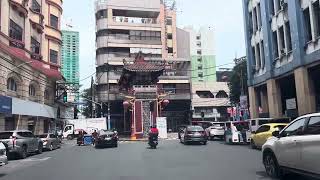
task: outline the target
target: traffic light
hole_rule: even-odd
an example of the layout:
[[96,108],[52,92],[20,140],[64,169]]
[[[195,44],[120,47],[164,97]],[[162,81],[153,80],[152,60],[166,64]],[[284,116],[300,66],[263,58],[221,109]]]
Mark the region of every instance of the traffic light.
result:
[[64,91],[63,96],[63,102],[66,103],[67,101],[67,93],[68,92]]

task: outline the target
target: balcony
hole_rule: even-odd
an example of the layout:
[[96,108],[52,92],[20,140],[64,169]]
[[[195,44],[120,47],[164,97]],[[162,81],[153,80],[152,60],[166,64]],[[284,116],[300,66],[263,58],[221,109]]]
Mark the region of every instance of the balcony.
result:
[[130,39],[129,35],[119,35],[117,36],[103,36],[97,37],[97,48],[108,47],[110,46],[115,47],[113,46],[120,47],[150,47],[150,45],[153,45],[152,49],[153,48],[161,48],[161,40],[138,40]]
[[96,31],[107,29],[108,29],[108,18],[103,18],[96,21]]
[[161,25],[159,21],[155,18],[147,18],[133,17],[129,17],[115,16],[112,18],[112,22],[109,22],[109,28],[114,29],[119,29],[138,30],[142,30],[157,31],[161,31]]
[[62,12],[62,0],[46,0],[47,3],[57,8]]
[[24,49],[25,47],[25,43],[19,40],[14,39],[10,38],[9,42],[10,46],[21,49]]
[[46,35],[51,37],[55,38],[60,41],[62,40],[62,35],[61,31],[50,26],[46,25],[45,32]]
[[28,1],[26,0],[9,0],[9,2],[11,6],[13,9],[14,10],[18,11],[20,16],[27,17],[28,13],[28,9],[27,11],[26,6]]

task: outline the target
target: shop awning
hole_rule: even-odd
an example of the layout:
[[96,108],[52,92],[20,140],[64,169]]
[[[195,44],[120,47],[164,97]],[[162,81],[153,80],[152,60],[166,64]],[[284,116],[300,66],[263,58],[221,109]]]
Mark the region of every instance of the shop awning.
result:
[[12,114],[19,115],[35,116],[37,117],[56,118],[57,116],[57,108],[56,108],[42,104],[30,101],[27,101],[12,97]]

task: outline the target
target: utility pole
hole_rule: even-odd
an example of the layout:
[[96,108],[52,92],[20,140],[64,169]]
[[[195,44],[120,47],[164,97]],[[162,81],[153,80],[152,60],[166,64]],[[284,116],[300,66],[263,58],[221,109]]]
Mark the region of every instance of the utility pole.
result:
[[108,129],[111,130],[110,114],[110,89],[109,76],[109,72],[110,70],[108,61],[110,60],[107,60],[107,109],[108,109],[107,113],[107,117]]

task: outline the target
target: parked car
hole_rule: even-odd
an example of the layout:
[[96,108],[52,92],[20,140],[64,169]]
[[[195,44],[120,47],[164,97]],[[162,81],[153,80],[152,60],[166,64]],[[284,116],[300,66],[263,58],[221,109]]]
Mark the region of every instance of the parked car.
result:
[[263,144],[267,141],[268,138],[272,137],[272,133],[275,131],[280,131],[285,127],[288,125],[285,123],[268,123],[270,124],[265,124],[261,126],[256,131],[250,132],[252,133],[251,138],[251,147],[254,148],[252,149],[261,148]]
[[212,140],[216,137],[220,139],[224,139],[225,131],[225,123],[223,122],[213,122],[213,125],[209,127],[206,129],[206,133],[208,137],[208,139]]
[[267,174],[272,177],[279,177],[289,172],[299,173],[299,174],[320,178],[320,149],[319,151],[320,143],[320,113],[316,113],[299,117],[284,128],[281,132],[277,131],[273,131],[273,136],[262,146],[263,158],[263,163],[265,167]]
[[8,131],[0,132],[0,140],[8,145],[9,153],[14,154],[18,154],[22,159],[26,158],[29,153],[33,153],[34,152],[38,153],[42,153],[43,147],[43,143],[40,138],[35,137],[33,133],[31,131],[25,130],[16,130],[12,131]]
[[184,133],[184,129],[189,125],[179,125],[177,128],[178,134],[178,138],[181,139],[181,133]]
[[51,151],[55,149],[60,148],[61,146],[60,140],[57,135],[50,133],[45,133],[47,134],[43,134],[36,136],[38,137],[42,140],[43,144],[43,149],[49,150]]
[[6,144],[5,144],[2,142],[0,142],[0,166],[2,166],[8,164],[7,149]]
[[180,142],[186,144],[190,143],[191,142],[199,142],[204,144],[205,146],[207,143],[207,137],[204,129],[200,126],[192,126],[190,125],[185,128],[181,134]]
[[103,147],[108,146],[117,147],[118,145],[118,135],[116,131],[104,130],[100,130],[99,129],[98,134],[97,138],[94,141],[95,147]]

